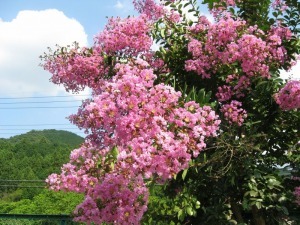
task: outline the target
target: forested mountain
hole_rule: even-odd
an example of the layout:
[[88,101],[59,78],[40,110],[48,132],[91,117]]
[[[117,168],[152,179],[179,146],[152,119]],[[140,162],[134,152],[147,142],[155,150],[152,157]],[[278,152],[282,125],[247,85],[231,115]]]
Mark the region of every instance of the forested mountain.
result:
[[47,139],[47,141],[52,142],[50,143],[57,144],[68,145],[72,147],[80,145],[83,141],[83,138],[71,132],[67,131],[50,129],[39,131],[33,130],[24,134],[14,136],[8,139],[7,140],[12,143],[17,143],[22,141],[25,140],[33,142],[39,142],[39,141]]
[[66,131],[52,130],[34,131],[34,130],[24,134],[15,136],[8,139],[0,139],[0,213],[59,213],[70,213],[78,202],[76,199],[81,198],[81,196],[63,193],[53,193],[43,188],[44,182],[48,175],[59,172],[61,166],[68,161],[71,150],[80,146],[83,141],[83,138],[73,133]]

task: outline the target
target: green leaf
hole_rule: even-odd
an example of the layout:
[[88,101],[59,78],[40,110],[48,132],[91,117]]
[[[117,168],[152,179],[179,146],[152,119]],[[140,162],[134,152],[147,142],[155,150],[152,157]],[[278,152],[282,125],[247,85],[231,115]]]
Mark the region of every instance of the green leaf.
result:
[[206,90],[202,89],[198,92],[198,99],[197,97],[198,103],[200,103],[201,104],[205,102],[203,102],[204,100],[205,95],[205,91]]
[[192,207],[187,207],[186,210],[187,214],[191,216],[193,216],[194,213]]
[[196,201],[195,208],[198,209],[200,208],[201,203],[198,201]]
[[281,208],[283,212],[285,215],[289,215],[288,209],[284,206],[281,207]]
[[114,146],[111,151],[111,155],[112,155],[114,159],[117,159],[118,154],[119,154],[117,146]]
[[249,195],[252,197],[257,197],[258,196],[258,192],[253,190],[251,190],[250,192],[249,190]]
[[188,169],[185,169],[182,174],[182,178],[184,181],[187,174]]
[[173,177],[175,181],[177,177],[177,174],[176,173]]
[[162,38],[165,38],[165,29],[161,29],[160,32]]
[[255,204],[258,209],[260,209],[262,206],[261,202],[256,202]]
[[178,220],[183,221],[184,219],[184,214],[182,209],[180,209],[177,214],[177,216]]

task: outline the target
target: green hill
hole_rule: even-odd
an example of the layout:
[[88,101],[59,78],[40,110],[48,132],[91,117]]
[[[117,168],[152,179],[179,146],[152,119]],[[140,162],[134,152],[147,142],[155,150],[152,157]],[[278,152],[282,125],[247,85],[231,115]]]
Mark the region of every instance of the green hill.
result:
[[56,144],[65,144],[71,146],[78,146],[82,143],[84,139],[81,137],[73,133],[68,131],[61,130],[47,129],[49,130],[36,131],[38,130],[33,130],[27,133],[19,135],[14,136],[8,139],[6,139],[12,143],[16,143],[20,142],[24,140],[30,141],[36,143],[40,141],[41,140],[45,140],[51,143]]
[[[62,165],[68,162],[70,153],[74,148],[78,148],[83,142],[83,138],[71,132],[59,130],[48,130],[36,131],[34,130],[24,134],[15,136],[8,139],[0,139],[0,213],[16,213],[41,214],[45,213],[52,214],[71,213],[74,208],[82,200],[82,196],[63,192],[59,193],[54,193],[45,189],[45,184],[44,180],[52,173],[59,173]],[[34,223],[27,223],[33,225]]]
[[[62,165],[68,162],[70,153],[74,148],[78,148],[84,139],[76,134],[67,131],[49,130],[45,130],[41,131],[31,131],[27,133],[9,138],[10,139],[0,139],[0,200],[4,198],[13,201],[24,198],[31,199],[41,190],[26,189],[26,188],[21,189],[15,186],[21,185],[18,183],[7,183],[6,180],[44,180],[52,173],[59,173]],[[12,185],[14,187],[4,188],[5,185]]]

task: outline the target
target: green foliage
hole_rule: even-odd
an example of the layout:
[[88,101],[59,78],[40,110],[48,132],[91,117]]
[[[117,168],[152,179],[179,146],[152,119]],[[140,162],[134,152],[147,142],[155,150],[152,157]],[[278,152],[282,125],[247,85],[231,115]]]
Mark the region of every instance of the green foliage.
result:
[[166,186],[151,186],[151,196],[149,202],[149,209],[145,216],[144,215],[143,224],[147,225],[156,224],[162,224],[178,225],[183,224],[189,220],[188,217],[197,215],[197,211],[200,207],[200,202],[186,189],[184,187],[180,188],[172,187],[172,183]]
[[[42,131],[32,131],[22,135],[15,136],[9,139],[0,139],[0,213],[21,214],[71,214],[75,207],[83,200],[83,196],[73,193],[55,192],[47,190],[43,188],[33,188],[36,186],[44,186],[44,183],[37,182],[27,182],[26,180],[44,180],[52,173],[59,172],[62,165],[68,161],[71,150],[78,147],[83,142],[83,138],[67,131],[46,130]],[[2,220],[0,224],[19,224],[14,220]],[[36,222],[22,220],[23,224],[43,224]],[[20,180],[16,182],[7,182],[7,180]],[[46,223],[50,225],[54,223]]]
[[[250,90],[241,100],[248,116],[243,126],[239,126],[227,123],[222,119],[221,132],[218,137],[209,141],[205,152],[200,153],[198,157],[191,161],[190,168],[179,173],[174,180],[162,187],[154,187],[151,194],[149,207],[145,220],[145,224],[202,224],[222,225],[233,224],[246,225],[250,224],[261,225],[289,225],[300,224],[299,207],[295,204],[292,192],[298,183],[290,179],[292,175],[299,176],[300,155],[299,134],[300,110],[284,111],[280,110],[274,99],[274,94],[278,92],[285,82],[280,77],[280,69],[288,69],[292,63],[287,60],[283,66],[269,65],[271,73],[271,79],[252,77]],[[195,101],[201,105],[209,105],[219,112],[221,106],[216,100],[215,94],[218,86],[223,85],[227,75],[232,74],[232,69],[236,67],[236,73],[242,72],[234,65],[224,65],[216,71],[211,79],[204,79],[192,72],[186,72],[184,62],[192,57],[187,49],[189,31],[187,27],[191,26],[194,22],[186,20],[176,24],[161,20],[155,26],[153,36],[162,47],[156,53],[157,57],[163,59],[170,71],[158,78],[160,82],[167,83],[183,93],[183,101]],[[270,0],[248,0],[244,1],[236,1],[237,6],[228,10],[245,20],[250,25],[257,25],[261,30],[267,31],[280,20],[282,25],[290,27],[293,33],[292,39],[284,41],[283,46],[287,49],[287,53],[291,58],[300,53],[300,2],[295,0],[286,1],[288,8],[286,12],[270,10]],[[189,5],[190,13],[198,14],[195,1],[188,1],[187,5],[181,2],[175,4],[169,3],[170,7],[183,15],[183,9]],[[225,1],[217,0],[203,0],[211,8],[216,4],[222,5]],[[201,41],[206,37],[195,37]]]
[[27,199],[23,199],[19,201],[11,203],[5,202],[0,203],[0,212],[4,213],[17,214],[71,214],[77,205],[83,200],[83,196],[78,194],[73,193],[59,192],[55,192],[48,190],[43,190],[39,195],[34,196],[32,200]]
[[78,146],[83,142],[83,138],[71,132],[67,131],[60,130],[48,129],[49,130],[37,131],[33,130],[27,133],[21,135],[17,135],[12,137],[8,139],[11,143],[17,143],[21,142],[25,140],[29,142],[43,144],[47,144],[51,143],[55,145],[55,144],[66,145],[74,147],[74,146]]

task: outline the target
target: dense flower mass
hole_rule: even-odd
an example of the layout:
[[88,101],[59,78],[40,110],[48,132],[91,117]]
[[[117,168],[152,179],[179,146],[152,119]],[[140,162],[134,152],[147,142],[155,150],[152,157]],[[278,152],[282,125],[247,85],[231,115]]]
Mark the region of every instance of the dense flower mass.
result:
[[48,56],[44,65],[44,69],[49,71],[52,75],[51,81],[56,84],[63,84],[67,91],[72,91],[71,90],[75,92],[83,90],[85,87],[96,88],[99,84],[100,77],[107,72],[107,68],[105,68],[104,63],[104,59],[101,53],[102,49],[98,48],[94,48],[90,49],[85,48],[81,49],[77,46],[71,49],[59,48],[52,56]]
[[294,80],[293,81],[289,81],[275,96],[276,101],[283,110],[287,110],[298,109],[300,108],[300,81]]
[[220,122],[212,110],[208,107],[200,108],[199,105],[193,102],[185,103],[183,107],[179,107],[180,93],[168,86],[161,84],[153,86],[154,76],[152,69],[144,68],[141,64],[137,65],[119,64],[115,67],[118,71],[113,80],[105,83],[102,88],[102,93],[94,98],[90,104],[84,106],[80,113],[71,117],[71,120],[80,127],[91,130],[91,141],[95,142],[93,133],[101,132],[103,138],[102,145],[113,147],[113,145],[118,146],[120,163],[118,165],[124,169],[130,166],[134,173],[142,173],[146,178],[157,174],[163,179],[171,178],[175,174],[186,167],[192,155],[197,155],[205,146],[204,138],[211,136],[215,136]]
[[138,12],[146,15],[148,19],[155,20],[160,18],[164,16],[165,10],[163,5],[159,3],[155,3],[157,2],[154,0],[133,0],[133,2],[135,9],[137,9]]
[[212,75],[217,73],[216,68],[219,68],[223,65],[229,65],[236,64],[240,66],[244,75],[249,77],[260,76],[270,78],[270,70],[269,66],[270,62],[275,63],[282,64],[286,58],[286,50],[281,44],[282,40],[290,38],[290,34],[286,28],[278,27],[274,28],[267,34],[255,27],[247,27],[245,21],[241,20],[236,20],[227,15],[214,24],[210,24],[207,20],[202,17],[199,18],[198,24],[191,28],[191,38],[188,47],[189,52],[191,52],[193,59],[186,61],[186,71],[195,71],[196,73],[204,78],[210,78]]
[[300,187],[296,187],[293,193],[294,193],[294,194],[296,198],[296,202],[300,207]]
[[230,125],[231,123],[235,123],[239,126],[241,126],[247,116],[247,114],[245,110],[240,107],[242,106],[241,102],[239,102],[234,100],[229,103],[231,104],[224,104],[221,109],[221,111],[224,115],[225,119],[229,121]]
[[153,42],[149,34],[151,25],[145,16],[141,15],[142,16],[124,19],[116,18],[117,19],[111,18],[103,31],[95,37],[95,45],[91,48],[80,48],[76,44],[74,48],[59,48],[51,55],[46,55],[45,60],[44,69],[49,71],[52,75],[51,81],[56,84],[63,84],[67,91],[72,91],[77,92],[82,90],[86,87],[96,90],[102,85],[103,77],[108,74],[111,68],[113,58],[123,56],[130,57],[137,56],[141,53],[145,53],[149,51]]
[[96,45],[100,47],[104,51],[109,54],[113,53],[117,53],[130,54],[136,55],[141,52],[144,52],[149,50],[152,44],[152,40],[149,35],[150,29],[151,24],[147,22],[147,19],[145,15],[142,15],[138,17],[132,17],[124,19],[118,18],[113,18],[109,19],[108,23],[105,28],[100,34],[95,37]]
[[89,190],[83,203],[77,206],[75,212],[77,221],[100,224],[104,222],[123,225],[128,224],[138,225],[144,213],[147,209],[148,195],[148,190],[145,185],[141,176],[129,178],[123,175],[115,174],[106,174],[101,184],[95,184],[95,186]]
[[[288,27],[275,22],[268,30],[263,31],[256,26],[250,26],[245,20],[224,12],[230,7],[236,7],[237,1],[231,0],[215,1],[213,11],[216,22],[212,24],[205,16],[200,16],[196,22],[186,20],[183,10],[194,12],[196,8],[188,8],[191,2],[175,1],[133,0],[135,8],[142,14],[138,17],[118,18],[111,18],[103,31],[95,37],[95,44],[90,48],[61,48],[52,54],[45,57],[44,68],[52,73],[52,82],[64,85],[68,91],[79,91],[87,87],[91,88],[93,97],[84,101],[76,114],[69,116],[70,121],[86,132],[87,136],[83,145],[71,152],[69,163],[62,166],[60,174],[51,174],[46,181],[52,190],[74,191],[85,194],[85,200],[75,209],[76,220],[93,224],[139,224],[147,208],[149,193],[149,183],[163,183],[168,181],[180,172],[191,167],[198,169],[198,155],[207,148],[209,138],[224,134],[228,142],[239,138],[239,135],[250,133],[251,119],[256,122],[255,132],[262,130],[264,137],[268,135],[268,130],[260,127],[260,119],[272,114],[275,118],[279,114],[267,111],[273,109],[274,101],[267,102],[267,107],[261,105],[260,97],[267,93],[270,98],[281,84],[276,83],[276,88],[260,93],[259,84],[272,83],[281,68],[290,66],[293,57],[283,45],[294,37]],[[276,101],[283,110],[300,109],[300,81],[290,81],[275,96]],[[217,170],[226,164],[230,170],[236,166],[231,161],[243,155],[243,151],[233,151],[228,163],[222,160],[222,155],[227,161],[226,150],[216,142],[208,146],[217,152],[205,155],[212,158],[206,162],[209,167],[215,163],[213,158],[217,154]],[[150,50],[154,40],[161,45],[157,52]],[[279,0],[272,5],[276,9],[283,6],[283,1]],[[294,192],[299,204],[300,189],[296,188]],[[185,214],[194,214],[188,209],[179,209]],[[220,118],[224,120],[224,125],[219,133]],[[278,141],[268,150],[282,145]],[[250,120],[247,126],[242,126],[246,118]],[[220,179],[231,173],[231,171],[222,175]],[[245,157],[250,156],[248,148]],[[214,109],[218,110],[220,116],[215,113]],[[239,164],[240,168],[248,169]],[[207,167],[204,161],[203,168]]]
[[[92,101],[85,102],[77,115],[71,116],[71,121],[80,127],[90,132],[87,143],[93,143],[88,147],[83,147],[72,152],[70,163],[64,165],[60,175],[53,174],[48,179],[48,183],[56,190],[61,189],[87,193],[86,201],[79,206],[80,209],[90,212],[78,217],[79,220],[96,222],[103,221],[109,222],[118,220],[118,225],[127,218],[129,224],[137,224],[146,208],[147,196],[145,191],[130,200],[138,202],[139,207],[144,206],[143,210],[131,208],[132,202],[123,205],[118,203],[123,197],[139,193],[137,190],[128,188],[128,183],[118,184],[125,187],[119,190],[128,190],[124,196],[117,196],[105,194],[112,185],[106,183],[107,178],[111,183],[131,180],[140,184],[139,186],[144,188],[143,180],[135,181],[136,177],[152,178],[157,177],[159,182],[164,181],[171,178],[180,171],[188,167],[188,164],[192,157],[196,157],[206,146],[205,141],[208,137],[216,136],[220,121],[218,117],[210,107],[206,106],[202,108],[195,102],[181,103],[180,93],[175,91],[172,87],[161,84],[154,85],[155,76],[144,60],[138,60],[127,64],[119,64],[115,65],[116,74],[111,80],[103,81],[100,94],[94,97]],[[116,211],[115,216],[107,215],[107,210],[113,207]],[[100,199],[102,204],[100,208],[95,199]],[[135,199],[139,199],[143,196],[143,204]],[[113,158],[112,151],[116,151]],[[127,212],[129,217],[124,216]],[[122,175],[121,178],[116,174]],[[94,220],[97,216],[98,220]]]
[[[188,50],[193,58],[185,61],[185,70],[195,72],[204,79],[218,79],[222,80],[223,85],[219,86],[216,95],[219,102],[224,102],[222,108],[221,112],[226,113],[224,116],[229,121],[237,123],[240,127],[246,117],[246,113],[244,109],[234,110],[242,104],[233,99],[239,99],[251,90],[251,80],[260,77],[267,79],[271,79],[271,70],[270,65],[278,67],[282,66],[287,59],[287,51],[282,45],[282,40],[288,40],[292,37],[289,29],[280,26],[272,27],[270,31],[266,33],[254,26],[247,26],[246,21],[239,19],[234,19],[228,14],[218,19],[216,23],[211,24],[205,17],[199,17],[198,23],[190,28],[190,40],[188,46]],[[225,103],[234,100],[229,104]],[[236,73],[237,70],[241,72]]]

